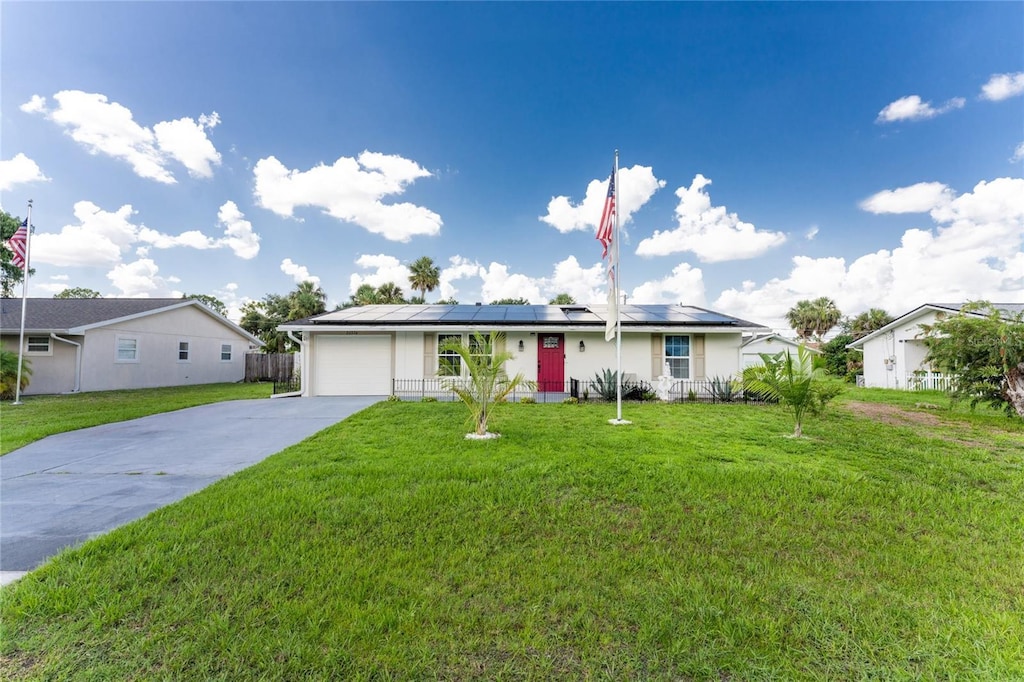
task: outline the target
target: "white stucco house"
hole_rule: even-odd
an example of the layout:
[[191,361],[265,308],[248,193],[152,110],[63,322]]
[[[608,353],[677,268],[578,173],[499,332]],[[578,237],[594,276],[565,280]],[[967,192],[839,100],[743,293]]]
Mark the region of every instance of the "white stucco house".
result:
[[[907,389],[920,388],[945,388],[941,376],[926,363],[927,348],[923,340],[924,332],[921,325],[931,325],[942,317],[959,313],[965,303],[926,303],[906,313],[887,325],[849,344],[848,348],[862,350],[864,383],[866,387]],[[1024,310],[1024,304],[997,304],[996,308],[1010,315]]]
[[[760,354],[774,355],[787,350],[795,356],[800,345],[799,341],[787,338],[775,333],[754,334],[744,339],[742,347],[742,368],[764,364]],[[818,349],[808,347],[813,353],[821,353]]]
[[[616,344],[605,340],[606,305],[372,305],[350,308],[284,324],[278,328],[302,339],[302,396],[347,395],[388,395],[401,386],[409,387],[447,375],[457,375],[465,370],[439,349],[446,339],[453,336],[467,340],[472,331],[505,333],[504,347],[515,356],[506,365],[509,374],[522,372],[528,380],[536,381],[538,392],[565,393],[572,379],[591,380],[598,371],[616,368]],[[767,327],[708,310],[686,305],[626,305],[621,307],[623,377],[652,383],[667,370],[681,383],[736,375],[742,370],[741,349],[744,334],[767,333]]]
[[[65,393],[240,381],[244,379],[246,351],[263,345],[260,340],[197,301],[178,299],[120,299],[116,298],[74,299],[28,298],[26,302],[24,355],[31,363],[31,382],[22,395]],[[18,352],[22,299],[0,299],[0,341],[5,350]]]

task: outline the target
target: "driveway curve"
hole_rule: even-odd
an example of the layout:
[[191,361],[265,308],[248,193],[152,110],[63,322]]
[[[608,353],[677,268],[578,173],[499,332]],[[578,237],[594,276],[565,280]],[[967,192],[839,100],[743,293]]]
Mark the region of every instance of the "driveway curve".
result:
[[5,583],[36,567],[61,550],[108,531],[180,499],[308,437],[381,399],[377,397],[319,397],[230,401],[194,407],[50,436],[0,457],[0,579]]

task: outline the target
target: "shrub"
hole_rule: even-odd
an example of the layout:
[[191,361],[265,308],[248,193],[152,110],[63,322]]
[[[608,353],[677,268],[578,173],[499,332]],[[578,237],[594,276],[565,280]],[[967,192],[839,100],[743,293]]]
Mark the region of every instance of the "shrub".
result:
[[574,405],[579,404],[580,400],[578,398],[570,396],[570,397],[565,398],[562,402],[564,403],[562,404],[570,404]]
[[[0,399],[7,400],[14,400],[16,393],[16,389],[18,369],[18,354],[10,351],[0,350]],[[32,371],[29,360],[25,357],[22,361],[21,390],[23,391],[29,384]]]
[[523,404],[535,404],[536,402],[535,398],[534,398],[530,396],[525,396],[520,399],[520,403]]
[[726,377],[716,376],[711,379],[711,392],[715,399],[720,402],[731,402],[740,397],[741,393],[742,383],[731,377]]
[[401,400],[397,395],[391,394],[393,395],[389,395],[386,399],[387,402],[400,402]]
[[437,397],[431,396],[425,396],[421,398],[421,402],[426,402],[424,403],[431,402],[438,402],[438,401]]

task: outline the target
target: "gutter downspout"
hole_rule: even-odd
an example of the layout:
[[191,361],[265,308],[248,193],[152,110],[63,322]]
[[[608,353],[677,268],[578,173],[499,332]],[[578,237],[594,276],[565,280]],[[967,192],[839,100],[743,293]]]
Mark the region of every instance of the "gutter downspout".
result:
[[52,339],[72,345],[76,347],[76,361],[74,386],[71,393],[75,393],[80,392],[81,357],[82,348],[81,343],[57,336],[55,333],[51,332],[50,336]]

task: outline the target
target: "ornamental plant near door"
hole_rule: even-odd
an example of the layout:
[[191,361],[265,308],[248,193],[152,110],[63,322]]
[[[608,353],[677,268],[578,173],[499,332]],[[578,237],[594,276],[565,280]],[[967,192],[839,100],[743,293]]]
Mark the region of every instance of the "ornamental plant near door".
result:
[[444,379],[442,385],[457,395],[469,408],[475,436],[481,438],[498,436],[487,431],[489,417],[495,404],[501,402],[519,386],[534,388],[536,383],[526,380],[522,372],[510,378],[505,371],[504,364],[515,356],[507,351],[497,351],[496,346],[501,344],[505,336],[499,333],[483,334],[473,331],[467,344],[460,338],[452,338],[440,345],[439,351],[456,353],[461,359],[462,366],[469,377],[453,377]]

